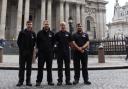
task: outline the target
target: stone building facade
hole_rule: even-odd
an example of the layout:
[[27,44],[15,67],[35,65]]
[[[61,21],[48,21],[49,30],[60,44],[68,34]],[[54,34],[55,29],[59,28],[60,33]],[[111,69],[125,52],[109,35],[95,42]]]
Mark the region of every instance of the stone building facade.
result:
[[128,36],[128,3],[127,1],[125,5],[121,7],[119,4],[118,0],[116,0],[116,2],[114,8],[114,14],[112,20],[112,22],[107,24],[108,28],[108,32],[109,38],[114,38],[112,37],[121,38],[127,36]]
[[51,30],[58,31],[59,29],[59,25],[61,21],[65,21],[67,24],[67,28],[69,31],[69,26],[68,21],[69,17],[72,17],[73,21],[74,32],[76,30],[75,27],[76,23],[82,23],[84,31],[87,31],[90,37],[90,39],[95,39],[93,38],[102,39],[100,38],[104,37],[104,31],[106,28],[106,10],[105,6],[107,3],[106,1],[102,0],[0,0],[0,38],[4,39],[13,40],[17,38],[18,34],[21,29],[25,28],[25,24],[27,20],[32,20],[33,22],[33,29],[36,33],[37,32],[42,28],[42,22],[46,19],[48,20],[50,24]]

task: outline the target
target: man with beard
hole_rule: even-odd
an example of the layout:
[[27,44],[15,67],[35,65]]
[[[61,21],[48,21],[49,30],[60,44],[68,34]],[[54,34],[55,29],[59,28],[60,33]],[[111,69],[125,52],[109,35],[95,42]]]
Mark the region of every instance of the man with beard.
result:
[[46,62],[47,75],[47,79],[48,85],[54,85],[54,83],[52,81],[52,64],[53,54],[54,40],[54,33],[50,31],[50,28],[47,20],[45,20],[43,24],[44,26],[42,30],[38,32],[37,37],[37,43],[38,55],[37,53],[38,59],[38,71],[36,83],[36,86],[40,86],[41,82],[42,82],[43,76],[44,63]]
[[88,58],[88,53],[87,49],[89,45],[89,39],[88,34],[83,32],[82,27],[82,26],[79,22],[77,25],[77,31],[74,35],[73,33],[73,43],[75,47],[74,51],[73,49],[73,53],[74,67],[74,74],[75,72],[74,80],[73,84],[75,85],[79,83],[80,73],[80,62],[81,60],[82,68],[82,72],[84,83],[85,84],[91,85],[90,84],[92,83],[88,81],[88,72],[87,68]]

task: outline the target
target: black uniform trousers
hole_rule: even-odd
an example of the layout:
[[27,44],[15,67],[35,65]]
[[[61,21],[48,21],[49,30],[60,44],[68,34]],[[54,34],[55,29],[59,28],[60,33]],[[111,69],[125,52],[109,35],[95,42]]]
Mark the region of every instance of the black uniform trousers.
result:
[[30,51],[27,50],[25,51],[20,51],[19,54],[19,82],[22,83],[24,82],[24,77],[25,69],[26,67],[26,83],[29,83],[31,78],[31,73],[32,65],[33,51],[31,50],[32,51],[28,50]]
[[88,59],[88,54],[86,50],[84,53],[74,52],[73,56],[74,70],[74,75],[75,73],[74,78],[75,80],[79,81],[80,75],[80,61],[82,65],[82,71],[83,79],[84,81],[88,81],[88,71],[87,67]]
[[36,82],[41,83],[43,78],[43,72],[45,61],[46,63],[47,75],[47,79],[48,83],[49,83],[53,81],[52,78],[52,58],[53,60],[52,54],[48,53],[49,54],[44,54],[39,52],[38,55],[38,71],[37,78]]
[[70,52],[66,53],[59,53],[58,56],[57,60],[58,68],[58,82],[63,82],[63,61],[65,64],[65,74],[66,78],[65,82],[69,82],[70,80],[70,57],[68,53]]

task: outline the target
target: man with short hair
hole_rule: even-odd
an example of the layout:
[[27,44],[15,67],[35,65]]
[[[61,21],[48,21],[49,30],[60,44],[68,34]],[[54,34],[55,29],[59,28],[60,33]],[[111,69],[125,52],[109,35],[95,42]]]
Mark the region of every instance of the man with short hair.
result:
[[69,47],[69,43],[70,45],[72,41],[71,36],[71,34],[70,33],[66,31],[66,23],[65,22],[61,22],[60,25],[60,31],[55,34],[55,39],[57,46],[57,50],[58,48],[57,53],[57,57],[58,71],[58,81],[57,85],[60,85],[58,86],[62,85],[63,79],[63,61],[65,64],[65,71],[66,81],[65,79],[66,85],[72,85],[72,83],[70,81],[70,62]]
[[85,84],[91,85],[90,84],[92,83],[88,81],[89,77],[88,79],[88,71],[87,67],[88,59],[88,53],[87,49],[89,45],[89,38],[87,33],[83,32],[82,27],[82,26],[79,22],[77,25],[77,31],[74,35],[73,33],[73,42],[75,49],[73,51],[73,56],[74,70],[75,75],[74,76],[74,80],[73,84],[75,85],[79,83],[80,73],[80,61],[82,65],[82,72],[84,83]]
[[48,85],[52,85],[53,86],[54,84],[52,78],[52,65],[53,55],[54,39],[54,33],[51,31],[50,30],[49,24],[47,20],[46,19],[43,23],[44,26],[43,29],[38,32],[37,37],[37,43],[38,55],[37,53],[38,59],[38,71],[36,83],[36,86],[40,86],[43,78],[43,74],[44,64],[46,62],[47,75],[47,79]]
[[25,67],[26,65],[26,71],[27,69],[26,74],[26,85],[28,86],[32,86],[31,81],[31,76],[32,60],[34,48],[36,41],[36,35],[34,31],[32,29],[32,23],[31,21],[27,21],[26,26],[27,24],[27,28],[23,30],[21,30],[18,37],[17,42],[19,49],[19,81],[17,85],[15,86],[22,86],[24,81],[24,77]]

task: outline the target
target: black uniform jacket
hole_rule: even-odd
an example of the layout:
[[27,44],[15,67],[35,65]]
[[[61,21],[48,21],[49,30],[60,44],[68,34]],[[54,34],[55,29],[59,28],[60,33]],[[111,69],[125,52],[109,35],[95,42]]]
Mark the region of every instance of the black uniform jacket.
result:
[[59,31],[57,34],[56,32],[55,39],[57,45],[58,53],[61,54],[69,54],[69,43],[72,42],[72,38],[70,33],[66,31],[65,32]]
[[36,36],[35,32],[31,31],[27,31],[27,29],[20,31],[17,41],[18,46],[20,51],[29,51],[27,50],[32,51],[33,51],[34,47],[36,43]]
[[45,31],[43,27],[43,30],[39,31],[37,35],[37,44],[38,52],[45,53],[43,54],[48,54],[53,53],[54,41],[54,33],[53,32],[49,30],[50,31]]

